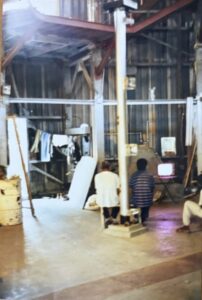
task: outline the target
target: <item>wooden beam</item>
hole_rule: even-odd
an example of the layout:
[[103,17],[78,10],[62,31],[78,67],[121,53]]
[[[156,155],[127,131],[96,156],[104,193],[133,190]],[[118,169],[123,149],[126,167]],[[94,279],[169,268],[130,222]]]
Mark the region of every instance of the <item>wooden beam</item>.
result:
[[83,72],[84,77],[89,87],[90,91],[91,93],[93,88],[93,83],[91,78],[89,74],[88,73],[88,72],[83,62],[80,62],[80,66]]
[[[189,4],[190,4],[195,0],[180,0],[175,3],[176,4],[170,5],[170,6],[163,9],[154,15],[153,15],[149,17],[145,20],[138,23],[132,26],[127,28],[127,33],[133,34],[141,31],[152,25],[173,13]],[[115,45],[115,41],[116,40],[112,39],[105,54],[104,55],[102,60],[99,65],[95,68],[95,73],[98,77],[102,73],[104,68],[113,52]]]
[[80,61],[79,61],[76,66],[75,69],[73,76],[71,88],[71,93],[73,93],[73,90],[75,85],[77,74],[79,71]]
[[[44,35],[38,32],[37,31],[32,40],[34,42],[40,43],[49,44],[51,44],[50,43],[54,45],[62,45],[66,44],[67,46],[71,45],[71,39],[68,39],[64,37],[61,37],[53,33],[48,35]],[[75,40],[74,41],[75,43]]]
[[31,39],[38,27],[37,26],[31,29],[27,32],[20,38],[16,44],[6,55],[1,61],[2,63],[2,68],[5,68],[13,59],[17,54],[23,47],[27,41]]
[[[55,45],[55,44],[51,46],[48,46],[47,49],[44,45],[43,48],[44,49],[35,49],[37,50],[33,51],[33,54],[29,55],[27,56],[31,58],[35,57],[39,57],[45,54],[53,52],[58,50],[61,49],[68,47],[68,44],[59,45]],[[34,46],[37,47],[37,46],[38,45]]]
[[113,38],[109,44],[107,49],[99,65],[95,67],[95,74],[96,76],[100,76],[102,73],[104,69],[104,68],[108,62],[108,61],[114,50],[115,44],[115,39]]
[[[145,34],[141,33],[143,34],[139,35],[147,39],[155,42],[166,47],[171,49],[175,51],[179,51],[179,48],[177,47],[175,47],[171,45],[170,44],[163,41],[159,39],[155,38],[152,36]],[[189,56],[193,56],[193,55],[185,51],[181,50],[181,53]]]
[[22,167],[25,178],[26,185],[29,197],[29,199],[31,211],[33,217],[36,217],[34,207],[32,201],[32,195],[30,182],[28,174],[26,170],[26,168],[25,164],[22,150],[20,142],[20,138],[18,132],[16,121],[16,119],[14,115],[12,118],[13,120],[14,128],[16,136],[19,151]]
[[47,177],[56,182],[60,184],[64,184],[64,182],[52,175],[46,172],[35,166],[31,165],[31,171],[35,171]]
[[185,188],[186,188],[188,184],[191,171],[193,164],[194,158],[196,151],[197,145],[196,138],[193,142],[192,146],[190,147],[189,148],[189,153],[187,163],[187,167],[186,172],[184,176],[183,183]]
[[42,22],[46,22],[48,27],[49,24],[48,23],[53,24],[63,25],[69,27],[71,27],[79,29],[86,29],[93,32],[94,31],[109,33],[114,33],[114,27],[111,25],[93,22],[91,22],[75,19],[67,18],[63,18],[59,16],[53,16],[45,15],[40,13],[36,10],[34,10],[34,13],[39,22],[42,21]]
[[193,0],[179,0],[174,4],[161,10],[157,13],[156,14],[151,16],[143,21],[136,24],[132,26],[127,28],[127,33],[136,33],[150,26],[166,17],[167,17],[171,14],[181,9],[189,4],[190,4],[195,1]]

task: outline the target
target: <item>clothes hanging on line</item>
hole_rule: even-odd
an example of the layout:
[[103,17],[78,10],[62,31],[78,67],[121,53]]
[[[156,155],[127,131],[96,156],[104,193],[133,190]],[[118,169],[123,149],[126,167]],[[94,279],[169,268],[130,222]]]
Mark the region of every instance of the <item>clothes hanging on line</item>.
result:
[[51,141],[51,134],[50,134],[46,132],[42,132],[41,137],[41,161],[45,162],[49,162],[51,158],[53,151]]
[[39,151],[39,144],[41,136],[42,131],[38,129],[37,130],[35,136],[34,142],[30,150],[31,153],[38,153]]
[[[36,131],[34,142],[30,150],[31,153],[38,153],[39,151],[39,142],[40,144],[40,160],[44,162],[49,162],[53,154],[53,146],[59,148],[57,147],[62,147],[67,146],[67,147],[64,154],[68,156],[74,155],[75,157],[76,144],[72,136],[69,136],[61,134],[52,134],[45,132],[42,131],[38,129]],[[80,160],[80,157],[79,159],[76,160]]]
[[57,134],[53,134],[52,141],[53,146],[57,147],[61,147],[65,145],[68,145],[69,143],[69,137],[67,135]]

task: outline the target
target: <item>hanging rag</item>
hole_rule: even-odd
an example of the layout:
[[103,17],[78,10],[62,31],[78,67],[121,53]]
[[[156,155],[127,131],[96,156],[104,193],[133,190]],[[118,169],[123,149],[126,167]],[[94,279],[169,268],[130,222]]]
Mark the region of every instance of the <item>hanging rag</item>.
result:
[[50,134],[46,132],[42,132],[40,142],[41,140],[41,161],[48,162],[50,161],[52,153],[51,140],[51,134]]
[[39,151],[39,146],[38,148],[39,144],[41,135],[41,130],[37,129],[35,136],[34,142],[30,150],[31,153],[38,153]]
[[53,134],[52,138],[52,142],[53,146],[57,147],[61,147],[68,144],[69,143],[69,139],[67,135]]

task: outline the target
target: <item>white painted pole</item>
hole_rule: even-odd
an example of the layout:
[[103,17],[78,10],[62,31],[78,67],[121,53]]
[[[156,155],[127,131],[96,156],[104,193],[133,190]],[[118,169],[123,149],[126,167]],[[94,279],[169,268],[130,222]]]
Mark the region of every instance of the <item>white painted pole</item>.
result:
[[126,78],[126,14],[124,8],[117,8],[114,12],[114,21],[116,33],[116,82],[117,104],[117,115],[118,137],[118,153],[119,173],[121,184],[121,193],[120,197],[121,211],[121,217],[128,217],[128,176],[126,158],[127,131],[126,128],[127,128],[126,108],[125,90]]
[[199,43],[195,45],[196,53],[195,69],[196,75],[196,83],[197,97],[196,95],[197,101],[197,122],[196,129],[197,147],[197,166],[198,174],[199,176],[202,172],[202,100],[201,102],[202,94],[202,44],[200,43]]
[[99,78],[94,80],[95,95],[95,99],[94,106],[91,107],[92,115],[92,120],[93,150],[93,157],[97,162],[101,162],[105,159],[104,144],[104,110],[103,99],[104,79],[104,72],[103,75]]

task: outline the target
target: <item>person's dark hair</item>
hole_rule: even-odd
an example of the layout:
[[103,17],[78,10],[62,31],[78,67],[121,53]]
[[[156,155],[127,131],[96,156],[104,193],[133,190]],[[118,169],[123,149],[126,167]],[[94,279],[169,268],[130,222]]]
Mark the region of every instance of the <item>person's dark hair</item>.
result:
[[137,169],[142,171],[146,169],[147,164],[147,160],[143,158],[139,159],[138,158],[136,165],[137,165]]
[[110,168],[110,166],[108,162],[107,161],[103,161],[101,166],[102,170],[106,169],[109,170]]

